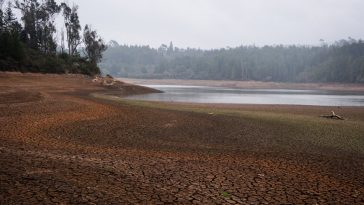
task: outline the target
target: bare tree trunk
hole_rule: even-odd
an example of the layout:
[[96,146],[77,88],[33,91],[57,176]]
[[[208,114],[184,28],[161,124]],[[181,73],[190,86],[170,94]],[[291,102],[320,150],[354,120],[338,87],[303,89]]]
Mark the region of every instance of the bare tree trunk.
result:
[[64,33],[64,29],[62,27],[61,34],[61,53],[64,53],[65,45]]
[[65,28],[67,29],[67,38],[68,52],[70,57],[72,54],[71,44],[70,40],[71,42],[70,37],[70,29],[69,28]]

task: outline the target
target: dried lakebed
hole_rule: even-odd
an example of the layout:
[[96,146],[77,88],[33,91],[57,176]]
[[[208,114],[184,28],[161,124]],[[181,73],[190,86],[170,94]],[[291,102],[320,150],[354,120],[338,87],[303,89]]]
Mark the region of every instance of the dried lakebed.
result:
[[[0,74],[0,165],[0,204],[317,204],[364,204],[364,190],[364,109],[360,107],[276,106],[187,104],[133,101],[104,94],[119,92],[91,83],[91,79],[78,76],[14,74]],[[317,115],[326,113],[332,109],[348,119],[344,121],[321,119]],[[139,88],[130,85],[122,87],[125,93],[137,93]]]

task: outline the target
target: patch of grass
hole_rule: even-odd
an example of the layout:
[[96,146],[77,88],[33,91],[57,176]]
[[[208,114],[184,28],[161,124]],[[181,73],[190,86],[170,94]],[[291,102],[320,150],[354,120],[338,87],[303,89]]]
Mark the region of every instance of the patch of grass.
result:
[[225,191],[220,194],[225,198],[230,198],[231,194],[229,192]]

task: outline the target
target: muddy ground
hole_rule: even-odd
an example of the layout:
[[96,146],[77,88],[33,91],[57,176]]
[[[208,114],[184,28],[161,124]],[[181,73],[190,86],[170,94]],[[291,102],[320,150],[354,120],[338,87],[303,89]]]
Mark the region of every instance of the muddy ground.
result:
[[[84,76],[0,73],[0,204],[364,204],[364,156],[360,148],[335,149],[331,147],[315,145],[310,146],[299,141],[291,141],[280,134],[284,126],[266,122],[258,117],[253,119],[233,116],[148,107],[92,97],[94,93],[110,93],[123,95],[148,92],[148,90],[128,84],[118,89],[108,88],[92,83],[91,79]],[[198,107],[267,113],[285,113],[292,116],[312,118],[332,108],[303,106],[270,106],[188,105]],[[341,108],[343,113],[352,116],[353,129],[363,129],[364,108]],[[296,133],[295,129],[287,131],[287,136]],[[285,146],[278,146],[282,138]]]

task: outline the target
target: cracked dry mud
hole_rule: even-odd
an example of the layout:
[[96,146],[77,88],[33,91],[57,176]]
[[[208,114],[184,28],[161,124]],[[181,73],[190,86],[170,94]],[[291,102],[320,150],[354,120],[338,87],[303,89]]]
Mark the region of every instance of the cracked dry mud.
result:
[[[289,150],[275,151],[266,150],[274,130],[252,123],[246,119],[229,116],[176,111],[141,107],[93,98],[89,94],[95,92],[107,92],[107,89],[92,84],[90,79],[78,76],[37,75],[33,74],[0,74],[0,204],[364,204],[364,160],[362,155],[343,153],[318,147],[314,148],[317,152]],[[295,112],[309,113],[322,108],[299,107]],[[348,108],[348,111],[363,117],[364,112],[362,108]],[[285,112],[288,107],[276,108]],[[241,109],[252,109],[243,105]],[[264,140],[258,140],[260,135]]]

